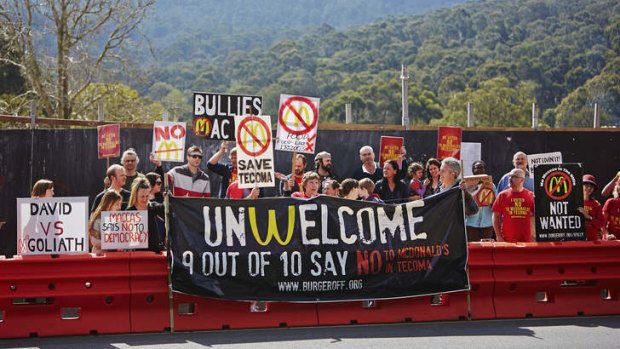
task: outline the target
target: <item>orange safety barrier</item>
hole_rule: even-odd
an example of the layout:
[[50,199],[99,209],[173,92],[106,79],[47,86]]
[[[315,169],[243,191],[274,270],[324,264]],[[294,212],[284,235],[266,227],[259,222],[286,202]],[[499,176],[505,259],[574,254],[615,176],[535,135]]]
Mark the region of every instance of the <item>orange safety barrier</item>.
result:
[[142,251],[138,252],[130,252],[130,261],[129,265],[130,279],[131,303],[130,307],[131,325],[131,332],[135,333],[146,332],[158,332],[165,331],[170,329],[170,315],[168,280],[167,258],[165,254],[159,254],[149,251]]
[[494,304],[497,318],[545,317],[620,314],[620,303],[618,299],[620,288],[620,241],[597,241],[595,242],[559,242],[516,244],[498,243],[494,244],[494,273],[495,281]]
[[495,319],[495,310],[493,302],[493,298],[495,283],[493,272],[493,243],[487,242],[473,242],[468,244],[469,257],[468,260],[470,283],[471,289],[469,293],[470,301],[470,319],[474,320],[481,319]]
[[129,302],[129,261],[126,254],[109,253],[103,256],[86,255],[28,256],[0,260],[0,338],[15,338],[33,336],[48,336],[77,335],[103,333],[126,333],[130,331]]

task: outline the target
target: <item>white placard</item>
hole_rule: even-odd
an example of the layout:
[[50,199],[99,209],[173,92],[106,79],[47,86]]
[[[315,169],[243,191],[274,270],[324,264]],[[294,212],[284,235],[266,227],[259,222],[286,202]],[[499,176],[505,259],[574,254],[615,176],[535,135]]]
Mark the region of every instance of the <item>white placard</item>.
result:
[[285,95],[280,95],[280,106],[278,116],[278,124],[275,149],[285,151],[307,153],[315,153],[319,111],[320,98]]
[[61,197],[57,198],[17,198],[17,255],[39,255],[87,253],[89,244],[87,231],[88,203],[88,197]]
[[534,169],[536,165],[545,164],[562,164],[562,152],[552,152],[550,153],[531,154],[527,155],[528,160],[529,174],[530,178],[534,178]]
[[148,211],[106,211],[101,213],[100,227],[101,235],[101,246],[102,250],[109,250],[144,249],[148,248]]
[[461,160],[463,161],[464,171],[464,176],[469,176],[473,175],[472,170],[472,164],[476,161],[481,160],[481,143],[465,142],[461,142]]
[[242,189],[258,187],[271,187],[275,185],[274,162],[272,142],[271,121],[269,116],[262,115],[258,116],[235,116],[237,153],[238,188]]
[[157,160],[175,162],[184,162],[185,160],[184,154],[185,150],[186,132],[186,127],[185,123],[179,122],[175,122],[155,121],[153,129],[152,150]]

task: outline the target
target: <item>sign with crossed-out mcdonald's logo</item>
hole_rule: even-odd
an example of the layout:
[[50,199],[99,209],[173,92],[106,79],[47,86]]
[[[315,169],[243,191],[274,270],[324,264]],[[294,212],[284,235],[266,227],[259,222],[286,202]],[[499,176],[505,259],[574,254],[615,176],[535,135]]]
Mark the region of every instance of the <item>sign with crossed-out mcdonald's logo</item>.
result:
[[257,187],[269,187],[275,185],[274,163],[273,156],[271,124],[270,117],[263,115],[257,116],[252,115],[248,116],[235,116],[236,131],[237,155],[238,160],[237,165],[237,172],[238,188],[245,189]]
[[577,208],[583,206],[582,176],[582,164],[545,164],[535,166],[534,171],[535,196],[536,229],[537,241],[556,241],[585,240],[585,222],[582,215]]

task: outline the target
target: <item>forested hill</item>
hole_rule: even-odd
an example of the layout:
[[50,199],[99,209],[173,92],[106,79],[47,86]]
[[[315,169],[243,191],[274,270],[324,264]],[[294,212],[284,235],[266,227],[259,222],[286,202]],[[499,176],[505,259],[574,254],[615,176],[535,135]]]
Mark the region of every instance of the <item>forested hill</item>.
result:
[[616,0],[481,0],[416,16],[391,17],[357,29],[341,30],[325,24],[296,39],[284,39],[267,48],[228,51],[220,55],[216,48],[186,42],[168,49],[166,60],[149,69],[146,86],[141,89],[153,98],[174,92],[202,91],[259,94],[264,97],[265,112],[275,116],[279,94],[284,93],[321,97],[321,120],[344,121],[344,103],[352,103],[354,117],[357,123],[398,123],[400,119],[400,68],[403,63],[410,68],[410,116],[418,124],[465,124],[465,102],[474,102],[477,125],[502,126],[524,126],[528,124],[531,103],[536,102],[544,111],[541,121],[550,126],[591,126],[592,103],[599,103],[604,124],[620,124],[620,3]]

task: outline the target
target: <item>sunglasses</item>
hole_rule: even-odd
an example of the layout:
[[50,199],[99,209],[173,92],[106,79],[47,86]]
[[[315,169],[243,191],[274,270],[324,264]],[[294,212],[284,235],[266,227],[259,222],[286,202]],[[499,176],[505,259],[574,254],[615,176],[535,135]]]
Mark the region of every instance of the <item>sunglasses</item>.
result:
[[155,185],[162,185],[162,181],[155,181]]
[[195,159],[201,159],[204,157],[201,155],[193,154],[189,156],[192,158]]

